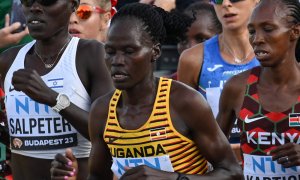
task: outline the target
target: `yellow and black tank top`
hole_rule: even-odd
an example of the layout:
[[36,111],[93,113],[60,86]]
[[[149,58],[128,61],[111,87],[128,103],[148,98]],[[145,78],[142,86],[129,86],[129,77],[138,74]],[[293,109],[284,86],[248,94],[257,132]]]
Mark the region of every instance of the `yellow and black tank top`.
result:
[[140,165],[146,165],[156,169],[173,172],[173,171],[188,174],[204,174],[207,170],[207,161],[201,154],[194,142],[181,134],[175,129],[171,121],[169,105],[170,91],[172,80],[164,78],[160,78],[159,84],[154,106],[151,114],[149,118],[143,126],[135,130],[126,130],[121,127],[118,121],[116,109],[118,101],[122,92],[117,89],[111,99],[107,121],[103,137],[109,148],[113,161],[111,169],[119,178],[124,172],[124,167],[134,167]]

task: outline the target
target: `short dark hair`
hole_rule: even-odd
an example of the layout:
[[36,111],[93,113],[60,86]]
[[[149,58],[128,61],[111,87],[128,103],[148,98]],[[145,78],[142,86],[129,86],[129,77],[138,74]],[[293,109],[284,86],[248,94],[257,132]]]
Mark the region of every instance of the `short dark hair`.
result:
[[193,19],[187,16],[183,16],[179,13],[175,11],[168,12],[161,8],[156,6],[147,4],[139,3],[132,3],[126,5],[119,9],[119,10],[116,14],[112,19],[111,24],[112,24],[117,20],[124,17],[133,17],[138,19],[143,22],[143,28],[151,37],[153,42],[158,43],[163,43],[165,39],[167,34],[182,39],[187,31],[189,26],[190,27],[193,21]]
[[222,32],[222,25],[219,20],[216,13],[214,8],[213,5],[208,3],[204,1],[199,1],[201,2],[196,2],[191,4],[185,9],[184,13],[193,18],[197,19],[198,14],[199,15],[203,16],[202,15],[208,16],[210,17],[212,21],[214,26],[213,27],[215,32],[219,33],[218,34]]
[[181,12],[185,11],[186,8],[192,4],[198,2],[204,3],[208,3],[211,1],[209,0],[175,0],[176,10],[180,11]]

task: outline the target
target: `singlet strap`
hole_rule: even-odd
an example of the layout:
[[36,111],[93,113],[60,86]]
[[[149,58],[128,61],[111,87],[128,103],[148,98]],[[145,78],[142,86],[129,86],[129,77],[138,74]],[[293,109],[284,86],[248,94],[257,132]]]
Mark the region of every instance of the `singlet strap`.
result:
[[250,75],[248,77],[247,81],[247,85],[251,85],[258,82],[259,76],[261,71],[261,67],[257,66],[259,67],[256,67],[252,69],[251,70]]
[[113,121],[117,120],[117,116],[116,109],[119,98],[121,95],[122,91],[121,91],[117,89],[116,89],[110,101],[109,108],[108,119]]
[[153,108],[151,114],[148,119],[143,126],[136,130],[126,130],[122,128],[119,124],[116,110],[118,102],[122,92],[121,90],[115,90],[115,91],[110,101],[109,105],[109,109],[106,126],[107,127],[110,125],[112,125],[123,131],[136,131],[140,130],[144,128],[144,126],[148,126],[150,123],[154,123],[158,122],[162,123],[162,121],[166,123],[167,123],[169,115],[169,109],[168,111],[169,103],[169,96],[170,88],[172,80],[170,79],[165,78],[161,77],[159,80],[159,83]]
[[163,120],[167,120],[169,114],[168,110],[169,104],[170,89],[172,80],[170,79],[165,78],[161,77],[160,79],[159,86],[157,92],[157,93],[152,115],[153,117],[154,118],[150,118],[150,123],[153,122]]
[[[261,107],[259,103],[259,97],[257,91],[257,84],[259,80],[259,76],[261,71],[261,67],[257,66],[259,67],[252,68],[250,73],[247,79],[246,88],[244,95],[244,98],[241,109],[239,113],[239,117],[240,119],[244,119],[247,113],[248,115],[249,111],[247,108],[250,106],[249,102],[253,102],[248,100],[251,99],[255,101],[256,102],[255,104],[256,108],[260,109]],[[252,106],[254,105],[253,103]]]

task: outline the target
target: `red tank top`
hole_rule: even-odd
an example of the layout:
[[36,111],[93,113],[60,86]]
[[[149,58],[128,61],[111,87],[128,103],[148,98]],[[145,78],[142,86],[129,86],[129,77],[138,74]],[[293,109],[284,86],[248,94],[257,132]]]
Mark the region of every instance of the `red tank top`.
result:
[[248,78],[246,91],[244,96],[244,100],[238,119],[238,125],[241,130],[241,144],[242,152],[247,154],[260,155],[264,155],[273,148],[279,145],[289,143],[289,142],[300,143],[300,94],[298,97],[296,102],[287,110],[283,112],[272,112],[265,110],[262,106],[259,101],[259,97],[257,89],[261,67],[257,67],[252,70],[250,75]]
[[244,97],[244,101],[238,118],[238,125],[241,130],[241,135],[240,137],[244,163],[244,179],[251,179],[300,179],[300,166],[296,166],[289,168],[285,168],[280,164],[277,163],[277,161],[273,161],[271,156],[266,153],[278,146],[292,142],[300,145],[300,95],[294,104],[287,110],[283,112],[271,112],[264,109],[259,101],[259,95],[257,89],[257,85],[259,81],[259,76],[261,71],[261,67],[256,68],[252,69],[247,81],[247,86]]

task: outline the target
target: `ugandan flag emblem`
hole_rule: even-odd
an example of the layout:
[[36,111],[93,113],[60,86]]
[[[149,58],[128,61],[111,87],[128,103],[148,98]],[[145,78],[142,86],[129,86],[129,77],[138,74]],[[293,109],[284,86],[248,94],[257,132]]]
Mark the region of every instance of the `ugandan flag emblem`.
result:
[[153,141],[164,139],[167,139],[166,129],[165,127],[161,127],[161,128],[150,129],[150,140]]
[[300,127],[300,113],[290,113],[289,116],[289,127]]

